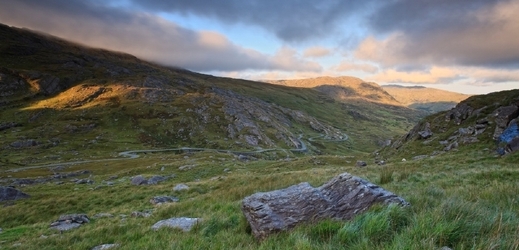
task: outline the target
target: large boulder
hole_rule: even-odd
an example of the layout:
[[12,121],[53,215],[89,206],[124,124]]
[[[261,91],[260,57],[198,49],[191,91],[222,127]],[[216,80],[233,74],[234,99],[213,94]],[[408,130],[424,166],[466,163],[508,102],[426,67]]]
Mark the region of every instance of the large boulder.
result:
[[18,190],[12,187],[6,187],[0,186],[0,201],[15,200],[21,199],[23,198],[27,198],[31,197],[29,195]]
[[313,187],[307,183],[303,183],[289,187],[285,189],[268,192],[263,192],[254,194],[245,198],[242,203],[242,210],[250,225],[253,233],[256,238],[261,240],[273,233],[290,229],[302,223],[309,223],[327,219],[344,220],[348,220],[361,213],[377,203],[387,204],[394,203],[404,206],[410,205],[405,200],[392,193],[381,188],[365,180],[347,173],[343,173],[318,188]]

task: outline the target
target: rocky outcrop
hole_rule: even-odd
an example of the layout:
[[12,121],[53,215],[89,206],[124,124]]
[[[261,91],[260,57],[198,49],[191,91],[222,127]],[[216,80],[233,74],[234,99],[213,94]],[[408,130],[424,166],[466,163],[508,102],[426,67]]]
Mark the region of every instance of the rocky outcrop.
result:
[[80,227],[83,224],[91,222],[86,214],[68,214],[66,215],[61,215],[58,220],[57,220],[50,224],[50,227],[56,229],[60,231],[67,231],[76,228]]
[[253,235],[260,240],[265,238],[271,234],[281,231],[285,231],[303,223],[310,223],[326,219],[344,220],[348,220],[370,208],[373,204],[380,203],[386,204],[395,203],[404,206],[410,205],[405,200],[390,192],[361,178],[353,176],[347,173],[343,173],[320,187],[314,188],[307,183],[303,183],[289,187],[285,189],[262,193],[257,193],[247,197],[242,202],[242,210],[251,227]]
[[4,187],[0,186],[0,201],[17,200],[30,197],[29,195],[14,188],[10,187]]
[[421,143],[428,145],[434,151],[451,151],[455,149],[461,148],[465,145],[483,142],[488,143],[488,138],[494,138],[495,145],[488,145],[489,148],[497,146],[496,151],[501,155],[517,151],[517,141],[519,137],[519,90],[506,91],[497,92],[486,95],[478,96],[473,96],[457,105],[455,108],[445,112],[430,116],[416,126],[404,136],[393,143],[390,148],[398,150],[409,142],[417,140],[425,140]]
[[172,228],[179,229],[185,232],[189,232],[192,228],[194,226],[202,220],[199,218],[193,218],[182,217],[178,218],[172,218],[165,220],[163,220],[159,221],[152,226],[151,229],[156,231],[161,228],[166,227]]

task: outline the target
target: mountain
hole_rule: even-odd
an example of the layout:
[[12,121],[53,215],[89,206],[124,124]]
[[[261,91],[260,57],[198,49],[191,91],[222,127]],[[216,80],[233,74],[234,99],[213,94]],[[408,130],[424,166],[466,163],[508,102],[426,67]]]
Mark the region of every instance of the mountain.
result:
[[408,107],[425,111],[429,113],[433,113],[451,109],[458,103],[463,100],[467,99],[471,95],[467,95],[453,92],[420,86],[412,86],[408,87],[399,85],[383,85],[382,88],[399,102]]
[[394,105],[401,105],[397,100],[378,85],[376,83],[366,82],[358,78],[349,76],[333,77],[324,76],[324,77],[311,78],[307,79],[283,80],[268,80],[265,82],[286,86],[306,88],[313,88],[331,97],[336,100],[342,101],[363,100],[385,104]]
[[387,147],[380,151],[385,158],[412,158],[417,159],[431,157],[455,151],[469,152],[479,151],[494,152],[499,156],[519,150],[519,89],[514,90],[497,92],[484,95],[472,96],[458,104],[455,108],[428,116],[421,121],[410,131]]
[[131,55],[87,47],[33,31],[0,25],[0,131],[1,164],[36,164],[48,162],[112,156],[118,152],[136,149],[192,147],[197,148],[249,152],[262,152],[266,149],[270,149],[268,157],[277,157],[304,151],[313,154],[330,154],[354,150],[370,152],[393,136],[403,133],[420,118],[421,113],[407,108],[383,104],[385,99],[391,101],[391,97],[371,84],[359,83],[363,88],[357,102],[338,102],[317,89],[289,87],[259,82],[217,77],[201,74],[178,68],[166,67],[141,60]]

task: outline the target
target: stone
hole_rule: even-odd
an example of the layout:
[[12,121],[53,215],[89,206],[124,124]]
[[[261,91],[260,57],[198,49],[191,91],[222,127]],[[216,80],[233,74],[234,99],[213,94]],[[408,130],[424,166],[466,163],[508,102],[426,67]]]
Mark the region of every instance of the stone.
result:
[[507,144],[505,150],[506,153],[511,153],[519,150],[519,137],[516,137]]
[[177,191],[188,190],[189,188],[186,184],[180,183],[181,184],[177,184],[173,189],[173,191]]
[[444,148],[444,151],[449,151],[458,147],[459,145],[457,141],[455,141],[453,142]]
[[6,187],[0,186],[0,201],[15,200],[17,200],[30,197],[29,195],[16,189],[12,187]]
[[461,135],[470,135],[474,133],[474,127],[469,127],[465,128],[460,128],[458,129],[458,133]]
[[134,185],[145,185],[149,182],[141,175],[140,175],[133,177],[131,180],[131,184]]
[[495,121],[496,125],[493,137],[495,141],[496,140],[499,140],[501,135],[508,126],[510,121],[513,119],[517,118],[519,115],[519,109],[518,107],[514,105],[509,105],[511,106],[504,106],[500,107],[494,112],[493,116],[495,117]]
[[135,211],[130,214],[131,217],[140,217],[147,218],[151,216],[153,211],[154,210],[147,210],[142,212],[138,211]]
[[94,182],[93,180],[87,179],[80,179],[74,182],[77,184],[93,184]]
[[196,167],[196,165],[183,165],[185,166],[180,166],[178,169],[183,171],[190,170]]
[[157,183],[162,182],[168,179],[162,176],[154,176],[150,178],[147,182],[147,184],[152,185],[159,184]]
[[172,218],[165,220],[163,220],[159,221],[152,226],[151,229],[156,231],[161,228],[166,227],[179,229],[183,231],[184,232],[189,232],[192,228],[194,226],[198,223],[202,221],[200,218],[195,218],[182,217],[178,218]]
[[376,203],[387,204],[394,203],[403,206],[410,205],[404,199],[365,180],[347,173],[343,173],[318,188],[314,188],[308,183],[303,183],[279,190],[256,193],[243,199],[241,209],[251,227],[254,237],[259,240],[265,239],[270,234],[291,229],[300,224],[311,223],[327,219],[340,220],[349,220],[368,209]]
[[10,144],[11,147],[16,148],[27,148],[39,145],[39,142],[33,139],[27,139],[29,140],[20,141],[16,141]]
[[411,159],[414,160],[420,160],[424,159],[428,157],[428,155],[419,155],[415,156]]
[[428,123],[425,123],[425,127],[424,130],[418,132],[418,136],[419,135],[421,139],[426,139],[430,138],[433,134],[433,133],[430,128],[430,123],[426,122]]
[[104,244],[97,246],[91,249],[94,250],[104,250],[116,248],[120,247],[120,244]]
[[114,217],[114,215],[109,213],[100,213],[96,214],[92,217],[96,219],[101,218],[110,218]]
[[160,205],[166,203],[178,202],[180,200],[176,197],[168,196],[156,196],[151,199],[150,198],[150,203],[152,203],[154,205]]
[[356,166],[359,167],[363,167],[367,166],[367,163],[365,161],[361,161],[359,159],[356,163]]
[[67,231],[76,228],[80,227],[82,224],[87,223],[90,221],[87,215],[85,214],[69,214],[65,215],[61,215],[58,220],[55,221],[50,224],[50,227],[56,229],[60,231]]

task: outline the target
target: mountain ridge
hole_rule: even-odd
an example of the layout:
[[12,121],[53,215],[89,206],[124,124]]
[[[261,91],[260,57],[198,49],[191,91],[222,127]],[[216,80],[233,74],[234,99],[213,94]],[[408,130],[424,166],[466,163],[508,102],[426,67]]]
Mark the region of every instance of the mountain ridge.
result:
[[[55,159],[75,159],[87,157],[106,157],[109,152],[152,148],[191,147],[237,150],[253,150],[259,148],[297,149],[302,147],[301,134],[305,138],[319,137],[320,140],[306,141],[309,153],[316,154],[353,150],[371,151],[392,136],[403,132],[423,114],[410,109],[361,100],[354,102],[339,102],[315,89],[297,88],[243,80],[210,76],[172,67],[166,67],[144,61],[131,55],[86,47],[50,36],[45,36],[22,29],[13,28],[0,25],[0,85],[3,95],[0,102],[1,124],[9,133],[1,134],[2,157],[18,164],[36,164]],[[50,149],[57,154],[49,156]],[[340,143],[345,137],[349,140]]]

